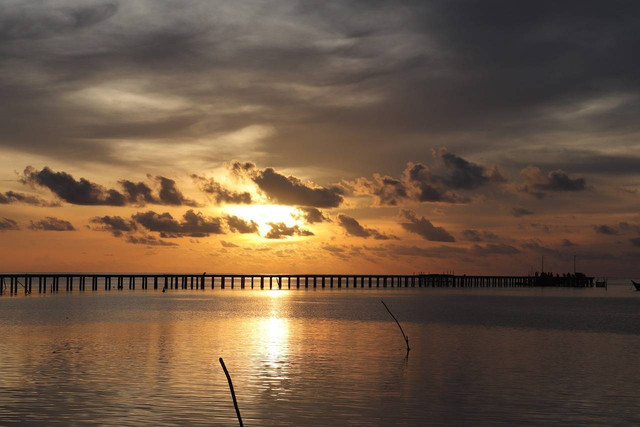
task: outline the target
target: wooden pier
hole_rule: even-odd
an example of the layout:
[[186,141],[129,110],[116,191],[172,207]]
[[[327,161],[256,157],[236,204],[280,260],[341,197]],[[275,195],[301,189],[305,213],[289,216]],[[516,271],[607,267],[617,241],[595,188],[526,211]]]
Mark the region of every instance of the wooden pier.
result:
[[235,274],[106,274],[63,273],[0,273],[0,294],[17,295],[20,291],[30,295],[36,285],[38,293],[59,292],[62,281],[64,291],[71,292],[75,290],[86,291],[88,286],[93,292],[98,290],[151,289],[158,290],[189,289],[194,290],[236,288],[266,289],[351,288],[489,288],[540,287],[577,287],[582,288],[594,286],[594,278],[580,275],[558,276],[475,276],[443,274],[389,275],[368,275],[364,274],[350,275],[314,274],[263,274],[257,275]]

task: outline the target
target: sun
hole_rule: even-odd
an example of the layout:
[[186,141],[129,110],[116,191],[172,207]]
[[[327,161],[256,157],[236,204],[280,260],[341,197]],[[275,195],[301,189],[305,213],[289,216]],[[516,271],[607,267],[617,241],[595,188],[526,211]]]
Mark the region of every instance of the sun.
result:
[[299,213],[298,209],[289,206],[277,205],[252,205],[248,206],[239,206],[229,207],[229,213],[245,220],[254,220],[258,225],[260,235],[263,236],[271,229],[270,223],[283,223],[288,227],[292,227],[296,225],[300,226],[304,225],[297,219]]

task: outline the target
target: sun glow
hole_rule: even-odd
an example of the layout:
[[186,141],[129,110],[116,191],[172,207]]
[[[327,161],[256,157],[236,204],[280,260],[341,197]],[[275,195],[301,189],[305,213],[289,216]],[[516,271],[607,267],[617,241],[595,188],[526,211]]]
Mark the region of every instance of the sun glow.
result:
[[292,227],[296,225],[302,226],[303,225],[297,218],[299,211],[294,207],[279,205],[252,205],[248,206],[241,206],[229,207],[230,214],[237,216],[245,220],[254,220],[258,225],[260,235],[263,236],[271,229],[270,223],[283,223],[288,227]]

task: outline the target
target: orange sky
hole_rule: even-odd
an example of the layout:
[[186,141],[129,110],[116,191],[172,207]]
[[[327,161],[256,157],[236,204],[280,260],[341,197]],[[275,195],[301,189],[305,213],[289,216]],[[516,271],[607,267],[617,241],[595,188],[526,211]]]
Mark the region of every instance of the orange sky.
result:
[[636,28],[619,17],[638,11],[613,11],[602,4],[578,10],[566,4],[530,4],[525,7],[468,5],[457,9],[446,1],[387,6],[365,3],[248,2],[242,6],[225,2],[134,2],[66,0],[47,4],[12,2],[0,7],[0,96],[0,271],[149,271],[398,273],[433,272],[526,274],[538,270],[543,254],[547,271],[572,272],[574,254],[580,270],[591,275],[640,276],[640,148],[637,116],[640,84],[631,53],[639,42]]

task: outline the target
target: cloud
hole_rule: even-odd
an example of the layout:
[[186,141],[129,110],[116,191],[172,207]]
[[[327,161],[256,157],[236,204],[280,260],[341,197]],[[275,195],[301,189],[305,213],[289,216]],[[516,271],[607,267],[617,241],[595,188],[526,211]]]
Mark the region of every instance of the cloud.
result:
[[471,251],[474,254],[479,256],[496,255],[511,255],[516,254],[521,252],[518,249],[510,245],[500,243],[496,244],[486,244],[485,246],[479,245],[474,245]]
[[0,217],[0,231],[15,230],[19,230],[19,228],[18,224],[14,220],[4,217]]
[[[21,14],[20,8],[13,9],[8,7],[2,10],[3,14],[3,24],[0,31],[0,37],[6,40],[37,40],[58,35],[70,33],[93,26],[113,16],[117,12],[118,4],[111,2],[103,2],[96,4],[69,6],[55,10],[54,14],[52,10],[31,8],[28,13]],[[20,25],[16,25],[19,21]]]
[[468,197],[461,196],[442,187],[443,179],[433,175],[429,167],[421,163],[412,163],[410,162],[405,170],[403,175],[408,183],[417,190],[414,198],[421,202],[464,203],[469,201]]
[[95,224],[97,226],[94,230],[111,232],[115,237],[120,237],[124,233],[130,233],[136,231],[137,229],[136,223],[130,220],[125,219],[119,216],[103,216],[101,217],[94,217],[89,220],[91,224]]
[[359,178],[354,181],[346,184],[355,192],[361,194],[373,195],[376,199],[379,205],[388,206],[395,206],[407,199],[410,199],[409,190],[404,181],[395,178],[374,173],[372,179],[363,178]]
[[267,197],[269,199],[277,203],[287,205],[322,208],[329,208],[338,207],[343,201],[343,190],[339,187],[335,186],[327,188],[304,183],[299,179],[293,176],[286,176],[277,172],[272,168],[268,168],[260,170],[250,163],[243,163],[234,162],[232,165],[232,171],[237,174],[239,173],[249,177]]
[[619,225],[619,229],[623,232],[629,232],[636,233],[640,234],[640,225],[636,224],[631,224],[627,222],[620,222]]
[[147,204],[169,205],[176,206],[199,206],[196,202],[184,196],[180,190],[178,189],[174,180],[161,176],[154,176],[148,175],[148,178],[155,181],[157,188],[157,194],[154,194],[154,190],[148,185],[143,182],[134,182],[127,180],[120,180],[118,183],[122,186],[124,194],[126,195],[128,203],[134,204],[140,206]]
[[175,243],[166,241],[159,239],[154,236],[150,235],[144,235],[140,236],[128,235],[126,239],[127,243],[135,244],[139,244],[149,246],[155,246],[172,247],[179,246]]
[[618,227],[610,226],[605,224],[595,225],[593,227],[596,232],[600,234],[609,235],[616,235],[630,233],[635,233],[640,234],[640,225],[628,223],[629,222],[619,222]]
[[455,238],[442,227],[436,227],[427,219],[424,217],[418,219],[414,211],[407,210],[403,210],[402,215],[410,222],[399,224],[407,231],[418,234],[425,239],[430,241],[447,242],[455,242]]
[[201,191],[205,193],[218,204],[224,203],[233,204],[251,204],[252,202],[251,194],[247,192],[238,192],[232,191],[226,188],[212,178],[207,178],[193,174],[191,176],[198,185]]
[[520,191],[530,194],[538,198],[543,198],[547,192],[570,192],[583,191],[587,189],[587,184],[585,178],[570,178],[566,173],[561,170],[551,171],[545,176],[540,169],[534,166],[528,166],[521,171],[521,175],[525,181],[520,187]]
[[478,188],[491,182],[496,183],[502,183],[507,181],[496,167],[489,173],[485,167],[468,161],[463,158],[448,152],[444,149],[441,149],[439,155],[449,172],[447,176],[437,178],[450,188],[459,189],[472,190]]
[[123,188],[124,192],[126,195],[129,203],[131,203],[142,206],[148,203],[158,203],[157,199],[152,193],[153,190],[146,184],[142,182],[135,183],[131,181],[127,180],[122,180],[118,182]]
[[284,223],[274,223],[272,222],[267,224],[272,228],[265,234],[265,238],[272,239],[281,239],[286,237],[297,236],[312,236],[315,234],[308,230],[303,229],[296,225],[289,227]]
[[356,219],[342,214],[339,214],[337,218],[338,220],[338,224],[346,231],[347,235],[366,238],[372,237],[376,240],[381,240],[398,239],[396,236],[384,234],[375,229],[363,227]]
[[595,225],[594,228],[595,231],[600,234],[611,235],[618,235],[619,231],[612,227],[607,225]]
[[228,241],[221,240],[220,242],[223,247],[226,248],[235,248],[239,247],[239,246],[231,242],[226,242]]
[[27,204],[35,206],[48,207],[57,207],[61,205],[56,202],[50,202],[35,196],[28,195],[12,191],[8,191],[4,193],[0,193],[0,204],[21,203]]
[[[153,190],[145,183],[121,180],[117,183],[123,188],[122,192],[115,189],[108,189],[101,185],[91,182],[84,178],[77,180],[71,175],[65,172],[54,172],[48,166],[38,171],[29,165],[24,171],[20,179],[23,184],[47,188],[67,203],[78,205],[95,205],[124,206],[128,204],[144,205],[148,203],[179,206],[183,205],[190,206],[197,206],[196,202],[185,197],[177,187],[174,180],[161,176],[154,177],[159,187],[157,196],[153,194]],[[13,198],[17,197],[17,193],[13,193]],[[0,204],[3,198],[0,193]]]
[[507,182],[496,167],[490,171],[483,166],[468,161],[441,148],[438,155],[442,165],[438,167],[442,169],[442,173],[434,173],[430,167],[422,163],[409,162],[399,179],[379,174],[373,174],[372,179],[360,178],[344,184],[358,194],[374,195],[377,205],[388,206],[395,206],[405,202],[438,203],[467,203],[471,200],[469,196],[456,193],[454,190],[472,191],[486,185]]
[[[473,2],[414,2],[403,4],[356,2],[285,8],[271,2],[243,7],[240,14],[237,5],[200,2],[176,15],[174,2],[142,2],[134,8],[126,2],[46,2],[36,8],[29,2],[14,1],[2,6],[0,38],[7,61],[0,89],[5,102],[0,111],[6,123],[0,131],[0,144],[11,149],[51,156],[104,162],[135,161],[117,142],[132,140],[140,151],[154,151],[159,143],[178,141],[211,149],[214,138],[237,131],[248,123],[270,123],[277,130],[257,148],[270,161],[347,170],[363,168],[352,161],[356,154],[363,165],[385,165],[429,153],[424,141],[446,140],[495,153],[506,147],[519,153],[533,141],[546,143],[550,131],[564,136],[553,145],[574,146],[581,129],[599,143],[615,134],[623,146],[636,138],[639,88],[631,55],[638,43],[633,21],[622,17],[638,16],[638,4],[624,1],[613,9],[600,2],[531,2],[526,5],[490,8],[494,13]],[[133,77],[145,84],[125,84]],[[246,152],[246,146],[239,144],[238,151]]]
[[156,176],[155,179],[160,184],[159,199],[162,204],[178,206],[197,206],[196,202],[185,197],[179,189],[177,188],[174,180],[161,176]]
[[328,252],[332,255],[343,260],[346,260],[350,258],[352,254],[351,254],[347,252],[347,248],[343,246],[332,245],[328,244],[324,244],[322,247],[323,250]]
[[149,246],[172,247],[177,245],[176,243],[164,241],[152,235],[142,233],[138,233],[138,226],[133,220],[129,220],[118,216],[103,216],[101,217],[94,217],[90,219],[90,223],[94,225],[93,230],[109,232],[115,237],[123,237],[127,243],[144,245]]
[[480,231],[473,229],[465,229],[462,233],[465,240],[473,242],[480,242],[486,240],[493,240],[499,238],[496,234],[486,231]]
[[629,240],[633,246],[640,247],[640,237],[638,238],[630,238]]
[[543,254],[547,254],[557,256],[563,255],[561,252],[555,249],[547,247],[541,245],[536,241],[531,241],[520,244],[522,248]]
[[442,245],[430,247],[406,246],[391,245],[383,249],[383,251],[398,256],[406,256],[430,258],[456,258],[473,256],[474,257],[484,257],[492,255],[505,256],[521,253],[518,249],[509,245],[500,243],[498,244],[491,244],[483,245],[475,244],[470,248],[447,245]]
[[520,217],[525,216],[532,215],[535,213],[534,212],[524,208],[520,207],[513,207],[511,211],[511,214],[515,217]]
[[166,237],[171,238],[187,236],[192,237],[205,237],[211,234],[224,234],[220,218],[206,217],[201,212],[196,213],[192,210],[188,210],[183,216],[181,221],[174,219],[170,213],[166,212],[159,214],[154,211],[140,212],[132,215],[132,219],[144,228],[150,231],[161,233],[161,237]]
[[299,215],[295,215],[295,218],[301,218],[305,223],[310,224],[326,222],[332,222],[331,219],[324,215],[323,212],[316,208],[312,207],[299,207],[298,209]]
[[107,189],[100,185],[91,182],[83,178],[77,181],[71,175],[64,172],[54,172],[48,167],[44,167],[40,172],[29,166],[25,169],[21,178],[21,182],[31,185],[36,185],[47,188],[55,194],[61,199],[69,203],[79,205],[99,205],[124,206],[127,201],[124,195],[113,189]]
[[426,247],[426,248],[415,246],[408,246],[390,245],[386,248],[383,248],[383,253],[389,252],[388,253],[399,256],[409,256],[431,258],[446,258],[467,255],[468,251],[466,248],[448,245],[442,245],[435,247]]
[[249,233],[258,233],[259,229],[258,225],[255,221],[251,220],[245,220],[236,216],[228,215],[225,218],[227,224],[231,231],[244,234]]
[[563,239],[562,242],[562,246],[567,247],[577,246],[571,240],[567,239]]
[[36,222],[32,221],[29,228],[33,230],[54,231],[74,231],[75,229],[71,223],[65,220],[60,219],[53,217],[47,217],[44,219]]

